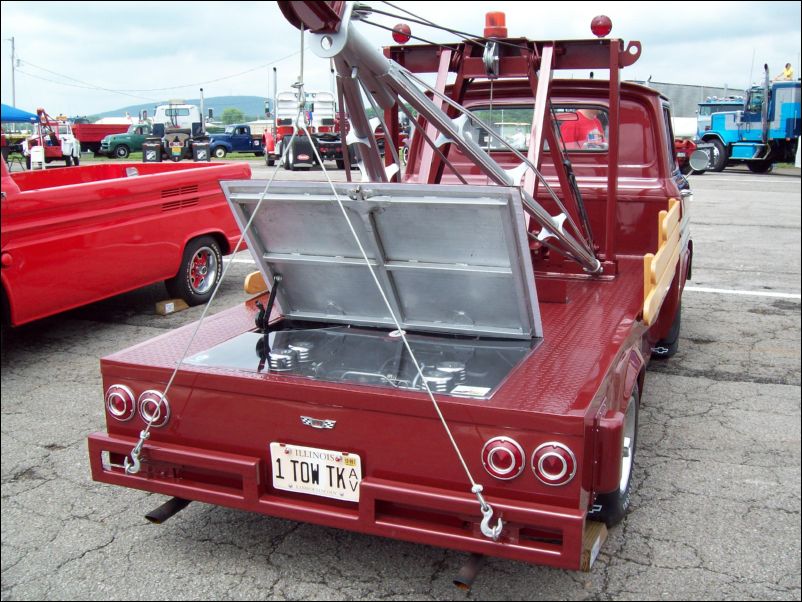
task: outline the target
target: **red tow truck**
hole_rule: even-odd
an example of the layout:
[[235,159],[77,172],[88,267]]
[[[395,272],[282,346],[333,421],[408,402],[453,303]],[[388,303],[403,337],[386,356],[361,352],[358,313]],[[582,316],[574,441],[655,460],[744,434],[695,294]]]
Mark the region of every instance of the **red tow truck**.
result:
[[37,148],[42,148],[44,162],[49,163],[55,160],[64,160],[67,167],[74,165],[79,165],[81,148],[79,139],[74,135],[71,125],[65,120],[54,119],[42,108],[37,108],[38,120],[35,124],[33,134],[24,141],[22,149],[26,159],[26,165],[29,170],[32,164],[32,156]]
[[[691,196],[678,185],[668,99],[648,87],[621,82],[620,70],[640,58],[641,44],[612,39],[541,41],[509,37],[499,20],[480,38],[442,45],[394,46],[379,55],[364,35],[364,5],[335,2],[279,2],[289,21],[308,32],[309,48],[335,65],[364,168],[362,183],[234,181],[222,185],[270,292],[214,316],[196,332],[191,325],[101,360],[107,428],[88,437],[93,479],[173,497],[148,517],[159,523],[195,500],[274,516],[481,554],[570,569],[592,565],[606,526],[620,521],[629,508],[637,458],[638,413],[647,366],[654,355],[669,356],[677,350],[682,290],[691,270],[688,206]],[[364,89],[385,109],[390,138],[399,143],[398,109],[411,105],[418,113],[405,174],[380,153],[362,101]],[[556,71],[609,69],[610,81],[553,78]],[[435,74],[433,86],[418,74]]]
[[183,298],[192,305],[207,301],[222,272],[222,255],[232,252],[240,233],[219,187],[220,179],[251,177],[247,164],[105,164],[10,173],[2,160],[2,272],[2,310],[3,328],[20,325],[164,280],[172,296]]

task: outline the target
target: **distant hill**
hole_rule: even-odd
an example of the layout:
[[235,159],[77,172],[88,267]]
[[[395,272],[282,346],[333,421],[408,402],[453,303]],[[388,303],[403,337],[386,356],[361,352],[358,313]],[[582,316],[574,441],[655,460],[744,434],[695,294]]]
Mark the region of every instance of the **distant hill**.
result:
[[[264,108],[265,98],[258,96],[218,96],[204,99],[205,110],[212,108],[216,119],[220,118],[224,109],[229,108],[236,108],[242,111],[245,115],[260,118],[264,118]],[[167,100],[162,102],[132,105],[101,113],[95,113],[90,116],[99,118],[124,116],[127,112],[130,116],[135,116],[145,109],[151,117],[154,112],[154,107],[160,104],[167,104]],[[188,104],[200,105],[200,98],[187,98],[183,101]]]

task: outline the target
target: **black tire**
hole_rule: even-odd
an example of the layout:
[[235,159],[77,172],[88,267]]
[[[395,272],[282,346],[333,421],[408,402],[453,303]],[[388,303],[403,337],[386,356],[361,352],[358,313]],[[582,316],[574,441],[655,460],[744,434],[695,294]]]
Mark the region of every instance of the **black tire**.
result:
[[25,158],[26,169],[29,170],[31,169],[31,157],[30,155],[26,155]]
[[770,158],[768,158],[763,160],[746,162],[748,169],[752,172],[761,174],[770,172],[773,168],[773,160]]
[[164,282],[171,297],[184,299],[188,305],[193,306],[205,303],[209,300],[220,278],[223,268],[221,251],[217,242],[210,236],[202,236],[190,241],[185,248],[178,273],[172,278]]
[[285,169],[286,168],[291,171],[297,171],[298,169],[294,161],[294,144],[290,146],[290,147],[287,153],[287,157],[285,165]]
[[632,477],[636,455],[639,406],[640,402],[638,388],[636,384],[629,400],[624,421],[624,432],[622,438],[622,474],[619,488],[611,492],[597,495],[595,503],[588,515],[588,519],[603,522],[610,527],[620,522],[626,515],[630,507],[633,484]]
[[289,163],[289,158],[288,154],[285,154],[286,147],[286,143],[283,138],[280,145],[280,151],[281,161],[282,165],[285,170],[290,170]]
[[80,162],[80,158],[77,156],[76,156],[72,158],[74,167],[75,166],[79,166]]
[[715,172],[719,172],[723,171],[727,164],[728,158],[726,149],[723,143],[719,140],[715,138],[709,141],[713,146],[712,152],[711,165],[710,169]]
[[73,161],[71,156],[63,156],[64,162],[65,160],[65,165],[66,167],[70,167],[73,165]]
[[680,172],[684,175],[688,175],[692,173],[693,171],[689,163],[685,163],[681,165],[680,166]]
[[652,358],[667,359],[673,356],[677,353],[679,346],[679,338],[681,327],[681,311],[682,307],[680,300],[670,330],[667,336],[656,343],[652,350]]
[[342,159],[336,159],[336,163],[337,169],[344,169],[345,167],[345,161]]
[[271,167],[275,165],[275,159],[271,152],[266,152],[264,156],[265,156],[265,160],[267,167]]
[[118,158],[123,159],[127,158],[130,154],[130,150],[128,146],[124,144],[121,144],[114,149],[114,156]]
[[227,151],[225,147],[219,146],[217,147],[216,147],[211,151],[213,156],[218,159],[222,159],[226,157],[227,153]]

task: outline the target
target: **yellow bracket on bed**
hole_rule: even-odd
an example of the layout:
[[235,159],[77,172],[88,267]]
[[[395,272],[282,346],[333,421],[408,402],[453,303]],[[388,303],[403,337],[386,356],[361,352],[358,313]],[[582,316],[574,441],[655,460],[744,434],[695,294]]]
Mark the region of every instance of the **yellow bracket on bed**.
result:
[[652,324],[657,316],[673,279],[679,259],[680,249],[680,231],[681,203],[675,199],[669,199],[669,211],[660,211],[658,221],[659,226],[658,239],[658,249],[656,254],[647,253],[644,257],[644,290],[643,321],[648,327]]

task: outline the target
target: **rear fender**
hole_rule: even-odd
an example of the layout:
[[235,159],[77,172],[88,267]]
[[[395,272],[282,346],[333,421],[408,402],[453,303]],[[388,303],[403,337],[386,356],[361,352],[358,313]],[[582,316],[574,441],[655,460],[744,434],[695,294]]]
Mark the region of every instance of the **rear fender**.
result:
[[609,397],[602,403],[599,414],[597,437],[597,451],[595,459],[597,463],[596,477],[593,490],[598,493],[606,493],[617,489],[620,483],[622,458],[621,454],[625,415],[633,388],[642,388],[642,376],[645,364],[642,353],[634,346],[624,356],[616,366],[612,399],[612,404]]

